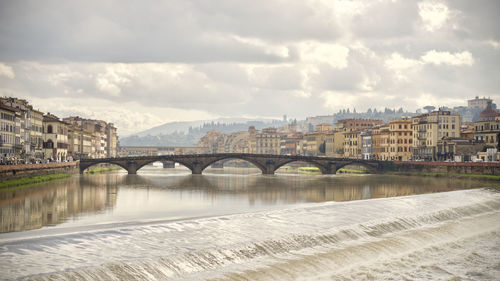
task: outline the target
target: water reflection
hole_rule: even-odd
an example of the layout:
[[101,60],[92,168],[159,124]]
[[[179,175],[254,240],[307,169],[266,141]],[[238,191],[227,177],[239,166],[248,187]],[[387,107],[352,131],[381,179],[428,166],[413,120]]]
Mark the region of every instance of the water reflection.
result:
[[71,218],[76,218],[83,214],[100,212],[115,206],[116,202],[116,196],[118,189],[119,177],[95,176],[97,177],[73,177],[66,180],[20,189],[0,191],[0,232],[5,232],[22,231],[40,228],[47,225],[55,225],[65,221]]
[[181,169],[158,169],[154,167],[144,167],[138,175],[130,175],[120,172],[107,174],[75,176],[58,182],[15,190],[0,190],[0,232],[25,231],[63,223],[70,223],[78,221],[82,224],[121,222],[136,220],[169,219],[243,212],[252,208],[264,208],[281,204],[291,204],[309,202],[344,201],[401,196],[491,186],[496,183],[484,183],[473,181],[442,178],[425,178],[373,175],[365,176],[349,175],[335,176],[279,175],[271,176],[261,175],[256,171],[249,169],[238,174],[222,174],[220,170],[209,170],[203,175],[191,175],[188,171]]
[[285,175],[270,176],[258,175],[224,175],[208,174],[203,176],[195,175],[188,175],[173,177],[162,177],[134,176],[132,180],[134,184],[155,189],[165,189],[183,191],[196,191],[205,193],[213,197],[224,195],[247,198],[250,204],[260,201],[270,204],[280,202],[291,203],[337,201],[345,201],[413,195],[419,194],[450,191],[460,189],[484,187],[485,183],[471,181],[442,178],[427,178],[373,175],[362,175],[323,176]]

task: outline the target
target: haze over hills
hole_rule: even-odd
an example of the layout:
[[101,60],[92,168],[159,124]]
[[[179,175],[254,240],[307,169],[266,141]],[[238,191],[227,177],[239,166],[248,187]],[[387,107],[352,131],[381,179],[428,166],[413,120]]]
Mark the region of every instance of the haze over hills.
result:
[[[286,120],[258,118],[253,119],[249,118],[221,118],[213,120],[203,120],[180,122],[170,122],[120,139],[121,146],[195,146],[200,139],[210,130],[215,130],[225,134],[248,130],[248,126],[254,126],[258,130],[268,127],[273,127],[277,128],[287,124]],[[334,125],[338,120],[351,118],[374,119],[378,119],[386,123],[392,120],[410,117],[437,109],[435,106],[427,106],[422,109],[419,109],[415,112],[409,112],[402,109],[404,108],[394,109],[386,108],[382,110],[373,109],[369,108],[366,112],[356,112],[356,110],[345,109],[331,115],[307,117],[305,120],[300,120],[296,122],[298,131],[305,132],[313,131],[316,125],[324,123]],[[460,115],[463,122],[473,122],[478,120],[482,108],[459,106],[452,108],[441,107],[444,110],[449,110]]]
[[202,126],[205,124],[245,124],[249,122],[253,122],[272,123],[280,121],[276,119],[254,118],[255,119],[247,118],[217,118],[219,119],[209,120],[183,121],[179,122],[169,122],[152,128],[147,130],[143,131],[130,135],[130,136],[135,135],[141,137],[149,135],[153,135],[168,134],[176,132],[183,132],[187,133],[190,128],[194,128]]
[[247,118],[221,118],[213,120],[203,120],[180,122],[170,122],[120,139],[121,146],[195,146],[201,137],[211,130],[216,130],[225,133],[229,133],[248,130],[248,126],[254,126],[259,130],[266,127],[278,127],[287,123],[281,120],[260,118],[253,119]]

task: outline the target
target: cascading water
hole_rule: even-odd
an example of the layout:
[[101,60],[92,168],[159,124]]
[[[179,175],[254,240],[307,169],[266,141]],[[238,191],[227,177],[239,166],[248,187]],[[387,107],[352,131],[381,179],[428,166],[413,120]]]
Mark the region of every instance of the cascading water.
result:
[[497,280],[500,275],[500,193],[485,189],[476,189],[400,197],[343,202],[309,203],[279,206],[271,209],[199,218],[121,222],[59,228],[48,231],[27,233],[21,236],[11,232],[0,236],[0,270],[2,279],[68,280],[198,280],[202,279],[229,280],[373,280],[392,278],[398,280]]

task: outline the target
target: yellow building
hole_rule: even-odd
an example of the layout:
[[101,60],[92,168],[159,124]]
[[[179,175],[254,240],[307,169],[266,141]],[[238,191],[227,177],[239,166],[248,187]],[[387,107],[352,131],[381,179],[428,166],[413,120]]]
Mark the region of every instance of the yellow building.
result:
[[412,121],[408,119],[402,120],[393,120],[389,122],[389,133],[390,131],[389,140],[389,160],[393,160],[406,161],[412,158],[412,154],[411,147],[412,149],[413,136]]
[[477,141],[482,141],[486,147],[491,148],[496,148],[500,150],[500,116],[498,112],[491,107],[491,102],[489,102],[487,108],[481,112],[480,116],[480,120],[474,123],[474,139]]
[[332,126],[330,124],[322,123],[323,124],[316,125],[315,130],[317,132],[331,132],[332,130]]
[[343,131],[344,137],[344,153],[343,157],[353,159],[361,159],[361,138],[360,131],[345,131],[344,133]]
[[460,137],[460,133],[461,123],[459,114],[453,114],[449,111],[438,110],[431,113],[412,117],[413,131],[413,146],[412,151],[414,160],[415,159],[436,160],[436,151],[438,140],[439,140],[445,137]]
[[372,150],[373,158],[371,159],[378,160],[388,160],[390,159],[389,155],[390,135],[389,125],[384,125],[380,126],[377,126],[372,129]]
[[[325,141],[327,137],[327,131],[322,132],[318,131],[319,132],[314,132],[306,133],[304,136],[304,141],[305,139],[303,150],[303,155],[310,156],[316,156],[325,155],[326,145]],[[322,125],[317,125],[320,126]]]
[[43,147],[44,159],[50,159],[53,161],[63,161],[67,160],[68,148],[68,133],[67,124],[64,122],[59,120],[59,118],[49,113],[43,116],[43,124],[44,132],[43,136],[44,140]]
[[364,131],[364,130],[372,128],[372,127],[382,125],[382,120],[368,119],[342,119],[344,120],[339,120],[335,125],[335,129],[337,130],[350,131]]
[[32,157],[39,159],[43,159],[43,113],[37,110],[32,109],[30,113],[31,113],[31,128],[30,132],[31,148]]
[[271,154],[280,155],[280,146],[281,134],[277,132],[277,128],[265,128],[259,133],[255,133],[255,153],[260,154]]

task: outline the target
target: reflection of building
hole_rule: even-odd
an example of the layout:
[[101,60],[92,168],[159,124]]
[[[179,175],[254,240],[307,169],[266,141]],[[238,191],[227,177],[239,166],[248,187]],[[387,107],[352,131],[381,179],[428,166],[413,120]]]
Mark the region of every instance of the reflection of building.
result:
[[62,183],[53,183],[49,185],[40,186],[35,189],[27,189],[12,191],[1,191],[0,196],[0,232],[22,231],[40,228],[47,225],[54,225],[65,221],[71,217],[75,217],[82,213],[96,212],[105,210],[106,208],[115,206],[116,202],[116,183],[109,182],[103,177],[94,177],[93,183],[87,185],[83,183],[77,178],[68,179]]

